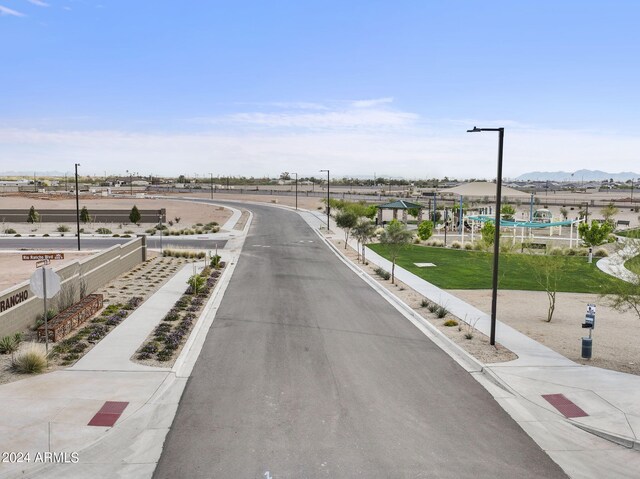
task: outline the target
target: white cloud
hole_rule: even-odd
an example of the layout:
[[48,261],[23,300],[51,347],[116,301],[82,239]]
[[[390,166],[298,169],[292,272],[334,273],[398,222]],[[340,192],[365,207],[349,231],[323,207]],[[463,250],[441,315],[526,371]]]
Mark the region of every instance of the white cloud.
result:
[[364,100],[352,101],[351,105],[356,108],[369,108],[375,106],[386,104],[389,104],[393,102],[393,97],[386,97],[384,98]]
[[0,16],[12,16],[21,17],[25,16],[24,14],[19,12],[0,5]]
[[[252,131],[217,131],[194,133],[133,133],[106,130],[84,131],[60,131],[19,128],[0,128],[0,164],[3,170],[16,163],[29,170],[69,170],[75,162],[81,163],[86,173],[103,174],[104,170],[115,173],[133,168],[146,174],[175,175],[188,172],[212,172],[217,175],[274,176],[283,171],[298,171],[301,176],[317,175],[317,170],[328,168],[337,176],[374,175],[414,178],[425,177],[494,178],[496,170],[497,134],[468,134],[462,128],[438,127],[438,122],[432,122],[433,126],[383,132],[351,130],[285,131],[262,130]],[[640,138],[583,131],[556,131],[527,128],[510,128],[505,133],[504,176],[513,177],[528,171],[550,170],[600,169],[613,172],[638,169],[637,153],[640,149]]]
[[299,113],[295,112],[269,113],[254,112],[250,113],[240,113],[232,115],[227,119],[235,123],[277,128],[329,129],[360,129],[383,128],[394,128],[409,125],[418,119],[417,115],[410,113],[368,109],[364,110],[333,111],[318,113]]
[[30,3],[39,6],[44,7],[48,7],[51,6],[47,3],[41,0],[26,0]]

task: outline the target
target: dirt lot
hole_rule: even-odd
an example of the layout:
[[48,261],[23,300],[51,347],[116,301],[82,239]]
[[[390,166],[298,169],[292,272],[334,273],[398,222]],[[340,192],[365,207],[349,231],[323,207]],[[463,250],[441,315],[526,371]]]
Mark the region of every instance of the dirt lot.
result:
[[[579,363],[633,374],[640,375],[640,347],[638,341],[640,334],[640,319],[632,312],[620,313],[608,307],[605,300],[594,294],[566,293],[557,293],[555,313],[551,322],[546,322],[548,304],[545,292],[525,291],[507,291],[503,290],[498,292],[497,319],[503,322],[570,359]],[[581,326],[589,303],[597,304],[596,326],[593,332],[593,356],[591,360],[581,360],[581,336],[588,336],[588,330],[583,330]],[[449,292],[489,314],[491,310],[491,290],[451,290]]]
[[[167,227],[175,229],[190,228],[197,223],[205,224],[214,221],[222,225],[233,215],[230,210],[200,203],[186,202],[177,200],[142,198],[119,198],[115,197],[103,198],[99,196],[80,196],[80,208],[86,206],[90,214],[99,216],[99,209],[124,209],[129,210],[135,205],[140,209],[157,209],[166,208],[167,221],[171,221],[175,224]],[[64,197],[60,195],[42,195],[2,196],[2,202],[3,208],[10,209],[28,208],[33,205],[37,209],[67,209],[76,210],[75,199]],[[142,224],[138,226],[127,223],[122,224],[110,222],[102,222],[98,221],[80,225],[88,232],[95,232],[96,228],[105,227],[116,233],[122,234],[125,230],[135,233],[142,233],[154,224]],[[5,223],[3,220],[2,231],[12,227],[16,232],[24,235],[29,233],[40,234],[56,232],[59,223],[48,223],[28,224],[25,217],[25,223]],[[76,224],[67,224],[72,235],[75,230]],[[174,218],[180,218],[179,223]]]
[[[29,278],[36,268],[36,261],[22,261],[22,253],[14,253],[0,252],[0,288],[1,292]],[[90,256],[94,252],[65,252],[65,259],[60,261],[52,261],[50,267],[56,268],[65,266],[80,258]]]

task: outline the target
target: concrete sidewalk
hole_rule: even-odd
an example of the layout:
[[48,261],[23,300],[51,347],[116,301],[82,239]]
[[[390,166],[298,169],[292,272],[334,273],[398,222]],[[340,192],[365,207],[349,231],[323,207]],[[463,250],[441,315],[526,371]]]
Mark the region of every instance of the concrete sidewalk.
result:
[[[512,362],[481,365],[481,371],[497,381],[501,388],[496,387],[487,381],[481,381],[503,407],[540,446],[573,477],[638,477],[640,468],[640,377],[608,370],[577,364],[507,325],[498,321],[496,328],[496,337],[498,342],[519,356]],[[397,278],[428,299],[444,306],[461,320],[472,322],[477,320],[476,328],[488,337],[490,330],[490,316],[448,293],[396,265],[395,272]],[[542,396],[560,394],[584,411],[587,416],[567,418]],[[310,211],[299,213],[314,229],[326,228],[326,217]],[[367,248],[367,261],[389,271],[392,263]],[[332,222],[328,238],[344,240],[343,232]],[[457,346],[445,339],[445,347],[453,357],[459,353]],[[423,326],[439,337],[439,331],[425,320]],[[349,240],[350,246],[356,249],[356,241]],[[406,307],[409,316],[412,308]],[[342,254],[335,248],[336,254]]]
[[[30,453],[30,461],[0,464],[0,478],[23,477],[151,477],[187,380],[232,273],[239,252],[219,251],[227,266],[174,366],[170,368],[154,368],[131,362],[130,358],[186,289],[186,281],[193,272],[193,264],[186,265],[72,367],[0,386],[0,451]],[[89,422],[108,400],[128,403],[113,427],[90,426]],[[78,452],[78,463],[55,464],[35,462],[36,455],[47,451],[62,453]]]

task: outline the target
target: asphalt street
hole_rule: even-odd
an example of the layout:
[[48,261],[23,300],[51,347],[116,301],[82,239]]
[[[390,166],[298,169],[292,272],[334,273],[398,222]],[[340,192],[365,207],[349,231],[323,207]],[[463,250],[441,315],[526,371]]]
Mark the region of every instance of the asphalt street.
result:
[[279,209],[250,205],[254,219],[236,270],[183,395],[154,478],[405,478],[566,478],[561,470],[498,405],[488,392],[337,258],[297,214]]
[[[23,237],[18,238],[14,237],[8,237],[0,238],[0,249],[20,250],[37,249],[46,249],[77,250],[77,239],[75,236],[65,237]],[[224,248],[227,241],[223,240],[200,239],[194,238],[183,238],[177,239],[170,236],[162,238],[162,244],[163,248],[169,248],[173,247],[186,248],[215,249],[217,244],[217,248]],[[109,237],[103,238],[91,237],[85,238],[81,237],[81,249],[96,250],[109,248],[116,244],[123,244],[131,240],[131,238],[117,238]],[[148,248],[160,249],[160,237],[148,237],[147,242]]]

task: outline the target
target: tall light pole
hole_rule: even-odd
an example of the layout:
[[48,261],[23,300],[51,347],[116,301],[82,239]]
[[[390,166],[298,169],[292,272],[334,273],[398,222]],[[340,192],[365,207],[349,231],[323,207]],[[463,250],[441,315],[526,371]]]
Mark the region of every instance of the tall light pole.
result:
[[78,175],[78,166],[82,166],[75,162],[75,182],[76,204],[76,209],[77,231],[77,247],[79,252],[81,250],[80,231],[80,223],[79,202],[79,198]]
[[126,170],[127,174],[128,172],[130,176],[130,194],[132,197],[132,172],[129,172],[129,170]]
[[633,198],[634,182],[635,178],[632,178],[631,181],[631,200],[630,198],[631,204],[633,204]]
[[213,180],[212,173],[210,173],[210,196],[212,200],[213,198]]
[[295,208],[297,211],[298,207],[298,174],[296,173],[291,173],[294,174],[296,176],[295,183]]
[[497,131],[499,135],[497,175],[496,180],[496,199],[495,222],[494,247],[492,286],[491,326],[490,341],[491,346],[495,344],[497,298],[498,278],[499,254],[500,250],[499,246],[500,224],[501,197],[502,179],[503,146],[504,142],[504,128],[479,128],[475,127],[471,130],[467,130],[467,132]]
[[330,210],[330,170],[326,169],[328,170],[320,170],[320,172],[327,172],[327,232],[329,232]]

